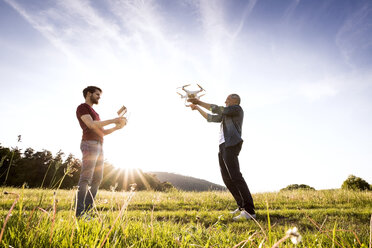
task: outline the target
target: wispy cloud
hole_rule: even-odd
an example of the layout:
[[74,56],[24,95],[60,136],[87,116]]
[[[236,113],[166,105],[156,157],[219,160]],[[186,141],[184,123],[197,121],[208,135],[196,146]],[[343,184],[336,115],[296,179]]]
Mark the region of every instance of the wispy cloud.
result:
[[27,7],[15,0],[4,0],[11,6],[48,40],[56,47],[62,51],[76,64],[83,69],[89,70],[92,66],[97,68],[121,71],[125,64],[146,63],[149,68],[156,66],[165,58],[176,58],[181,61],[183,60],[196,66],[201,64],[187,54],[167,37],[166,28],[166,20],[163,19],[156,1],[129,0],[125,1],[110,0],[106,2],[109,12],[105,14],[95,9],[90,1],[84,0],[60,0],[35,8]]
[[293,0],[291,4],[289,5],[284,14],[283,18],[285,21],[286,22],[290,21],[289,20],[292,16],[300,2],[300,0]]
[[56,38],[53,34],[54,31],[52,26],[46,25],[44,25],[44,20],[43,16],[39,17],[37,17],[33,15],[28,12],[19,4],[15,1],[11,0],[3,0],[7,3],[12,7],[27,21],[46,38],[58,48],[65,52],[67,54],[69,54],[69,52],[64,45],[60,40]]
[[330,84],[326,82],[318,82],[320,83],[304,84],[300,85],[299,93],[304,96],[311,101],[319,100],[320,98],[329,97],[335,96],[338,93],[337,89]]
[[[226,1],[213,1],[197,0],[189,2],[197,12],[197,19],[203,32],[196,37],[191,37],[187,34],[183,36],[186,40],[179,41],[175,39],[177,30],[169,30],[164,8],[155,0],[144,1],[140,0],[109,0],[104,3],[106,12],[98,10],[90,0],[58,0],[41,4],[35,8],[21,3],[16,0],[4,0],[11,6],[48,40],[70,58],[81,70],[88,71],[93,69],[94,74],[98,68],[111,71],[115,70],[120,71],[123,66],[138,63],[149,68],[157,68],[158,71],[167,68],[160,68],[161,63],[168,64],[182,68],[186,65],[201,77],[206,78],[210,75],[219,75],[217,80],[226,81],[231,67],[231,53],[234,49],[234,42],[243,28],[246,17],[252,12],[257,0],[249,0],[241,16],[238,26],[232,27],[227,18],[227,11],[225,7]],[[192,51],[187,42],[188,38],[198,45],[198,50]],[[202,56],[197,52],[203,52]]]
[[239,25],[234,33],[233,32],[232,38],[233,40],[238,36],[242,29],[244,25],[246,19],[251,13],[258,0],[249,0],[249,1],[245,8],[241,18],[240,21]]
[[[342,27],[339,29],[335,38],[335,42],[339,49],[344,59],[345,63],[354,68],[359,65],[357,65],[354,57],[363,54],[363,51],[370,51],[372,47],[372,7],[369,1],[362,6],[350,15],[345,21]],[[365,54],[364,56],[370,56],[366,54]]]
[[232,52],[234,49],[234,41],[241,31],[245,21],[246,16],[250,14],[257,0],[250,0],[247,5],[240,20],[238,27],[231,27],[230,21],[227,14],[226,7],[226,1],[210,1],[200,0],[198,1],[192,1],[198,11],[203,31],[205,45],[209,52],[208,56],[209,56],[210,67],[208,68],[211,73],[220,76],[215,78],[219,83],[226,82],[230,76],[231,72],[231,66]]
[[98,53],[104,57],[109,56],[109,59],[114,59],[112,54],[108,53],[108,49],[113,42],[117,44],[124,44],[119,39],[116,26],[106,21],[97,14],[87,1],[57,1],[54,5],[37,8],[27,8],[13,0],[4,0],[11,6],[48,40],[70,58],[74,63],[82,68],[87,60],[86,58]]

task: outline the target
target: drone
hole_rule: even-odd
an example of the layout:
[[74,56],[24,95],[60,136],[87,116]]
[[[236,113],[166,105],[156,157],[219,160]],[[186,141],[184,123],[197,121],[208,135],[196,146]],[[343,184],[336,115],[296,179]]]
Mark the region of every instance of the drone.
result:
[[199,88],[199,90],[189,91],[191,90],[184,89],[187,87],[191,85],[192,84],[188,84],[178,88],[183,88],[181,89],[187,93],[184,95],[178,92],[176,93],[179,94],[181,96],[181,100],[183,98],[185,98],[185,106],[191,106],[186,104],[188,99],[201,99],[199,98],[203,96],[206,94],[201,95],[197,95],[201,92],[205,91],[198,83],[197,85]]

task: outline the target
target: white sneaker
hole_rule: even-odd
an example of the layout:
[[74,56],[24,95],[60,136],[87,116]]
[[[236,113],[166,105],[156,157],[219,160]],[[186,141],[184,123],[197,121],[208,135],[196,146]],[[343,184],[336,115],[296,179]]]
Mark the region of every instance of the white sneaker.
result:
[[256,214],[252,214],[252,215],[247,212],[248,211],[242,210],[238,216],[234,217],[233,216],[233,220],[237,221],[241,220],[245,220],[256,219]]
[[85,213],[79,217],[78,218],[83,220],[85,222],[89,222],[94,220],[97,219],[89,214]]
[[237,214],[241,211],[239,207],[233,211],[232,211],[229,213],[234,215]]

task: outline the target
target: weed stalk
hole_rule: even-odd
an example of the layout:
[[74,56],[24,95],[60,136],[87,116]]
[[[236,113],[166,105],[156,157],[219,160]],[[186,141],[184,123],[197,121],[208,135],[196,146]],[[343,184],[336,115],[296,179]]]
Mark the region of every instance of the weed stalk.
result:
[[50,235],[50,239],[49,242],[51,243],[52,241],[54,228],[55,224],[56,210],[58,201],[56,197],[56,192],[54,192],[53,208],[52,224],[51,229]]
[[268,239],[269,245],[273,244],[272,243],[271,244],[272,240],[271,225],[269,211],[269,205],[268,201],[266,201],[267,211],[268,226],[269,240]]
[[372,248],[372,215],[371,213],[370,226],[370,233],[369,244],[369,248]]
[[321,231],[320,226],[312,219],[308,216],[307,217],[313,225],[317,227],[319,231],[325,233],[328,238],[333,242],[331,243],[335,242],[340,248],[341,246],[341,244],[340,244],[335,240],[328,235],[327,232],[323,231]]
[[120,211],[117,217],[114,222],[113,222],[109,231],[103,241],[100,247],[101,248],[102,248],[109,236],[109,235],[113,229],[115,225],[115,224],[122,215],[125,209],[128,207],[129,203],[134,195],[135,192],[133,188],[132,188],[128,197]]
[[5,229],[7,223],[10,217],[12,211],[20,197],[19,194],[8,192],[4,192],[4,194],[12,194],[17,196],[17,197],[14,201],[8,213],[4,222],[3,227],[0,234],[0,242],[1,244],[2,239]]
[[8,178],[11,166],[13,161],[14,155],[14,151],[13,149],[9,164],[6,175],[5,179],[3,183],[5,186],[6,184],[6,182]]

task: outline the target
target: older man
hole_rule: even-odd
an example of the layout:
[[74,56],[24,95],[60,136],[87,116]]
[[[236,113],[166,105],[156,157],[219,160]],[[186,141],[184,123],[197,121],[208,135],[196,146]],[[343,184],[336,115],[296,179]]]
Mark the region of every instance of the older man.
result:
[[[189,99],[188,101],[192,103],[190,106],[192,110],[196,110],[209,122],[217,122],[221,123],[219,141],[219,152],[218,156],[219,160],[220,168],[223,180],[226,186],[233,196],[238,206],[238,208],[230,213],[235,214],[241,213],[233,218],[235,220],[256,218],[253,200],[248,187],[240,171],[238,156],[242,147],[243,141],[241,137],[244,112],[240,105],[240,97],[236,94],[230,94],[225,101],[226,107],[206,103],[196,99]],[[209,114],[200,108],[202,107],[210,111],[214,114]]]

